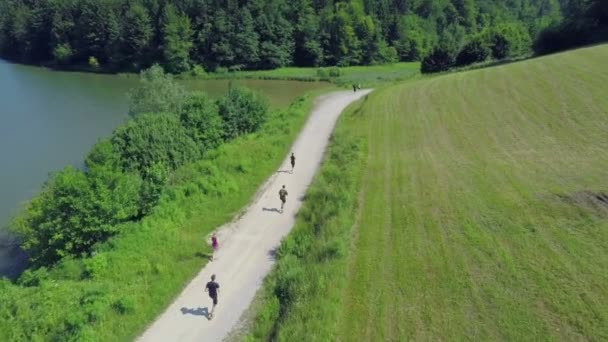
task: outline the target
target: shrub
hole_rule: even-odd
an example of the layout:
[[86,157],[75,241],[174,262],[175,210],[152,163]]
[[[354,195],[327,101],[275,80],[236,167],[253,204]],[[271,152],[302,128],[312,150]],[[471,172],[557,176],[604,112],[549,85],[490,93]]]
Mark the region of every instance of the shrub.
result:
[[197,64],[198,65],[194,65],[191,70],[191,75],[195,77],[201,77],[206,75],[206,72],[202,66]]
[[100,68],[100,65],[98,61],[94,56],[90,56],[88,60],[88,64],[91,68],[96,70]]
[[144,175],[147,169],[156,163],[160,163],[172,171],[185,163],[197,159],[202,155],[196,143],[190,138],[181,124],[177,116],[169,114],[160,113],[158,114],[142,114],[115,130],[111,139],[112,144],[120,157],[122,169],[126,171],[136,171]]
[[140,184],[139,178],[100,168],[90,175],[68,166],[63,170],[53,175],[45,184],[41,193],[30,202],[23,216],[14,221],[12,228],[23,240],[22,247],[27,250],[35,264],[42,265],[51,264],[63,257],[69,255],[79,256],[84,253],[89,253],[93,245],[108,238],[117,232],[116,225],[137,216]]
[[485,61],[489,57],[490,53],[490,49],[482,40],[478,38],[474,38],[472,41],[468,42],[458,54],[455,63],[457,66],[461,66],[468,65],[473,63]]
[[454,63],[454,59],[452,53],[446,48],[437,47],[432,50],[432,52],[422,60],[421,67],[421,73],[434,73],[448,70],[452,67]]
[[174,81],[173,76],[164,72],[163,68],[158,65],[155,65],[150,68],[141,72],[139,86],[131,90],[128,95],[131,102],[129,112],[133,116],[143,113],[159,113],[163,112],[172,113],[178,113],[181,105],[184,100],[186,93],[184,89]]
[[118,313],[122,315],[129,314],[134,312],[136,308],[136,303],[134,299],[130,296],[125,296],[114,302],[112,306],[114,310]]
[[223,120],[224,124],[224,133],[225,139],[232,139],[240,135],[253,132],[260,128],[267,118],[268,105],[265,99],[256,93],[250,90],[231,86],[226,95],[218,101],[219,113]]
[[186,130],[187,134],[196,142],[203,153],[220,145],[223,141],[224,132],[222,119],[219,114],[219,110],[217,104],[204,93],[191,93],[184,104],[180,114],[180,121],[182,125]]
[[98,254],[94,256],[83,261],[85,273],[85,277],[86,276],[90,278],[94,278],[98,276],[108,268],[108,262],[106,256],[103,254]]
[[63,44],[60,44],[56,46],[53,50],[53,58],[54,56],[56,62],[60,64],[69,64],[70,61],[73,55],[73,52],[70,45],[67,43]]
[[329,69],[329,77],[339,77],[343,75],[342,70],[338,67],[333,67]]

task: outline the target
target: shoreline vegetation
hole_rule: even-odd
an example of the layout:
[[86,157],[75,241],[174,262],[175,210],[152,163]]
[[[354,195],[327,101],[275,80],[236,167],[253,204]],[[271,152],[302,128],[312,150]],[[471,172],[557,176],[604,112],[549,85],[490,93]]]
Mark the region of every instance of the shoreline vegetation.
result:
[[314,103],[315,95],[328,90],[320,90],[298,98],[288,108],[268,110],[264,100],[246,89],[232,88],[224,98],[214,101],[199,93],[188,93],[176,86],[170,76],[155,68],[142,73],[142,85],[131,94],[133,119],[116,129],[110,139],[102,139],[86,158],[86,171],[67,168],[52,175],[42,190],[13,223],[12,230],[20,235],[34,262],[15,282],[0,280],[0,340],[14,341],[48,339],[69,340],[127,340],[136,337],[171,301],[180,290],[205,263],[210,252],[206,237],[211,231],[234,217],[248,202],[259,186],[278,166],[304,123]]

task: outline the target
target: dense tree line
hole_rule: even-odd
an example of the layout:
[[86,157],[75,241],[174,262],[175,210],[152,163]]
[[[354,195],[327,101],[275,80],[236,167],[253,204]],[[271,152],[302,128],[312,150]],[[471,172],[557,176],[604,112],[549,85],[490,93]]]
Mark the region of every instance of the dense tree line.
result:
[[540,33],[534,44],[534,49],[537,54],[544,54],[564,50],[570,48],[599,42],[608,40],[608,1],[604,0],[561,0],[565,18],[561,22],[553,24]]
[[[118,233],[120,223],[137,220],[150,213],[156,205],[171,174],[182,165],[201,159],[203,155],[226,141],[259,129],[266,120],[268,107],[266,101],[250,90],[232,87],[224,97],[217,100],[211,100],[203,93],[189,93],[180,88],[158,65],[141,73],[141,85],[130,93],[132,102],[131,114],[135,117],[115,130],[110,138],[96,143],[86,158],[84,171],[68,167],[51,175],[43,187],[42,192],[31,201],[23,214],[14,221],[13,230],[22,238],[23,246],[37,266],[51,264],[66,256],[85,256],[92,251],[95,245]],[[156,97],[163,93],[161,100]]]
[[419,60],[440,43],[460,48],[468,38],[500,23],[513,23],[522,27],[532,36],[559,17],[559,4],[554,0],[272,0],[0,0],[0,55],[23,62],[48,64],[62,67],[75,66],[109,70],[138,70],[159,62],[166,70],[176,73],[188,70],[194,66],[201,66],[206,70],[273,68],[288,65],[306,66],[371,64],[386,62]]

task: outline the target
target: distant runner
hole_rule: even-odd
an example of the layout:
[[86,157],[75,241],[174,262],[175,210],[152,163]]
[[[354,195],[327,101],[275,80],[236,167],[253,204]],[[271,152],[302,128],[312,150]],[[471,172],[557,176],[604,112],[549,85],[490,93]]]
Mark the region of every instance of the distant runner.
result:
[[357,90],[357,85],[355,84],[352,85],[353,89],[353,92],[356,92]]
[[284,184],[282,188],[279,192],[279,196],[281,201],[281,213],[283,212],[283,208],[286,202],[286,197],[288,194],[288,193],[285,188],[285,186]]
[[206,284],[205,292],[208,292],[210,297],[213,301],[213,304],[212,309],[208,316],[210,320],[213,318],[214,311],[216,306],[218,303],[218,294],[220,286],[219,285],[215,280],[216,277],[214,273],[211,277],[211,281]]
[[215,257],[215,253],[216,253],[219,246],[215,232],[212,236],[211,240],[212,242],[213,253],[211,259],[211,261],[213,261]]
[[291,160],[292,172],[292,174],[295,167],[295,161],[296,159],[294,154],[293,151],[290,158]]

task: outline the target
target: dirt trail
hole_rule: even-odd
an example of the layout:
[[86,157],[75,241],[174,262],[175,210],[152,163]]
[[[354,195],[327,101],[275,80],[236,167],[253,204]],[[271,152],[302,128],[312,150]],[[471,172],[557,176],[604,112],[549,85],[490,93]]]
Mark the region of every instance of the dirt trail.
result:
[[[262,187],[256,198],[237,220],[220,228],[218,234],[219,250],[214,261],[207,264],[167,309],[137,340],[140,341],[221,341],[234,327],[243,313],[248,307],[266,275],[271,269],[273,262],[273,252],[283,238],[290,230],[295,222],[294,217],[301,205],[301,200],[321,162],[328,141],[337,119],[347,105],[369,93],[369,90],[362,90],[355,93],[348,91],[337,92],[326,95],[319,99],[306,124],[291,149],[297,158],[294,174],[286,172],[291,169],[288,155],[281,167]],[[216,281],[220,284],[219,303],[216,308],[213,320],[207,320],[207,314],[211,309],[211,300],[203,289],[213,273],[217,275]],[[277,192],[285,184],[289,194],[283,214],[279,214],[280,203]]]

